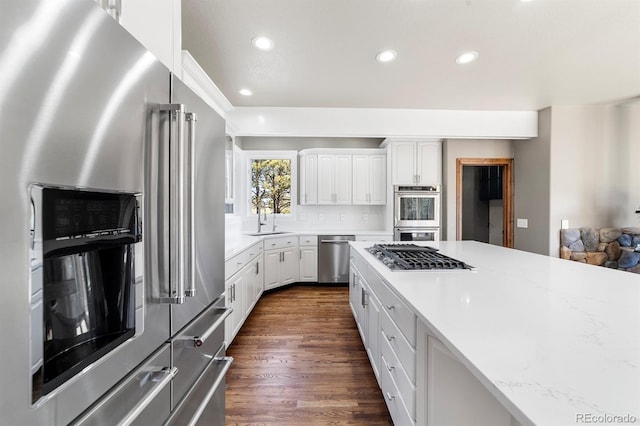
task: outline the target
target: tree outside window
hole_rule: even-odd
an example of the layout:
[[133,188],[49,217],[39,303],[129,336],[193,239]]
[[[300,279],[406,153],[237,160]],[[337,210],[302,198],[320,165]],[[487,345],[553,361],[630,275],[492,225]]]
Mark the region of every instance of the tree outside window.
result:
[[253,159],[251,165],[251,213],[256,215],[259,210],[266,213],[287,214],[291,213],[291,159]]

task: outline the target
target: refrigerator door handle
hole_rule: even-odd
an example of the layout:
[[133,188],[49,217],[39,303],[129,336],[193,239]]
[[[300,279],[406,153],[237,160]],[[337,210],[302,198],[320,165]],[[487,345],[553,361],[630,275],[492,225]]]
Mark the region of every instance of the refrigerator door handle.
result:
[[185,148],[186,163],[185,178],[185,185],[188,185],[184,190],[185,197],[188,198],[188,203],[189,209],[186,214],[183,232],[188,236],[189,242],[188,246],[189,250],[186,269],[185,271],[186,277],[186,288],[183,294],[187,297],[194,297],[196,293],[195,273],[196,269],[195,261],[196,253],[194,232],[195,214],[195,198],[194,194],[195,188],[195,137],[197,117],[197,113],[185,113],[185,119],[188,125],[188,137]]
[[185,219],[185,215],[191,215],[190,197],[187,197],[189,180],[185,170],[187,166],[185,159],[188,155],[185,142],[184,133],[186,117],[185,106],[181,104],[165,104],[160,107],[161,112],[169,113],[170,118],[169,137],[169,183],[169,235],[168,239],[169,249],[168,261],[169,265],[169,295],[159,298],[161,303],[181,304],[185,302],[185,281],[189,280],[190,274],[187,270],[191,256],[189,255],[191,238],[185,232],[185,226],[189,225],[189,221]]

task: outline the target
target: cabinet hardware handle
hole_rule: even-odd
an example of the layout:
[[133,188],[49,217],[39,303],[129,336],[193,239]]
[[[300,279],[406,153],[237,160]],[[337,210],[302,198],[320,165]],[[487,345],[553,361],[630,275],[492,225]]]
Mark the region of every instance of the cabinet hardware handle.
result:
[[387,336],[387,340],[390,342],[395,339],[395,336]]
[[389,372],[390,372],[395,369],[395,366],[387,365],[387,368]]
[[261,263],[257,262],[256,265],[256,270],[255,274],[258,275],[259,273],[259,264]]
[[396,397],[389,392],[387,392],[386,396],[389,401],[393,401],[395,398]]
[[299,258],[301,261],[302,257],[302,250],[300,250],[299,253]]
[[387,310],[391,310],[395,309],[395,306],[393,305],[386,305]]

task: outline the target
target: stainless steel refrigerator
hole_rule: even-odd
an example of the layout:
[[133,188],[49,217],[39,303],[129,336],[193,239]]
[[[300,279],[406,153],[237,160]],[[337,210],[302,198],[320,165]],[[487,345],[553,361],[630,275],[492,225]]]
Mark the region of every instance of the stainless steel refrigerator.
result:
[[[224,423],[224,375],[231,362],[224,354],[224,319],[229,312],[224,307],[224,205],[224,121],[92,0],[41,1],[26,0],[5,4],[0,19],[0,204],[0,266],[4,296],[0,312],[2,348],[0,355],[0,424],[23,425],[113,424],[186,424],[205,414],[208,424]],[[125,331],[108,345],[95,343],[115,326]],[[76,347],[83,347],[76,357],[56,361]],[[129,218],[122,223],[110,221],[108,211],[118,219]],[[112,305],[124,310],[117,316]]]

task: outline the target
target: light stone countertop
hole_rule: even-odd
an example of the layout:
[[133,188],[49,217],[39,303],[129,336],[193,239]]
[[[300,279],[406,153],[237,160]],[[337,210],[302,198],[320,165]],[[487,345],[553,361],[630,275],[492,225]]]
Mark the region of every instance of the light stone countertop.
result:
[[274,238],[290,236],[307,235],[346,235],[365,236],[380,238],[384,236],[393,236],[393,233],[389,231],[369,231],[321,230],[310,230],[306,231],[294,231],[277,234],[270,234],[266,233],[260,236],[252,236],[245,233],[229,233],[225,234],[225,261],[247,249],[254,244],[267,238]]
[[576,425],[577,414],[635,416],[636,424],[640,424],[640,275],[470,241],[456,242],[423,243],[441,248],[440,252],[476,267],[477,271],[391,271],[365,250],[372,242],[355,242],[351,244],[430,328],[434,333],[509,411],[521,424],[552,425]]

